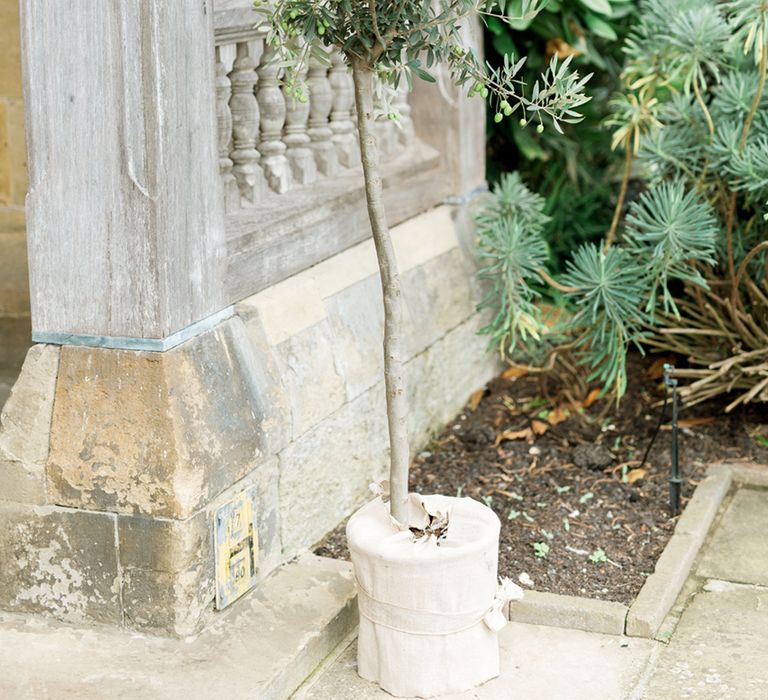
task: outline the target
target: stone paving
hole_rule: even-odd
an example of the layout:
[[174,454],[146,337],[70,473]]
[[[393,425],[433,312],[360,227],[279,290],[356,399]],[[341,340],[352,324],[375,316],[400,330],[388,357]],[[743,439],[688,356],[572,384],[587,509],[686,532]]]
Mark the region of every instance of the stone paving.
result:
[[[354,642],[338,645],[354,621],[354,590],[351,571],[346,563],[309,556],[283,569],[242,605],[224,613],[217,623],[197,638],[185,640],[153,638],[109,628],[85,627],[80,629],[35,618],[0,616],[0,699],[22,698],[176,698],[193,700],[224,696],[282,700],[335,647],[334,653],[295,694],[295,700],[372,700],[391,697],[357,676]],[[502,675],[481,687],[444,700],[719,700],[768,700],[768,488],[743,486],[727,498],[713,531],[695,563],[683,591],[655,640],[518,622],[511,623],[501,632]],[[768,468],[759,468],[760,480]]]
[[[502,670],[500,678],[449,700],[522,698],[535,700],[768,700],[768,491],[744,487],[736,491],[701,554],[685,588],[682,611],[668,643],[512,622],[501,634]],[[358,678],[355,668],[355,647],[353,643],[296,694],[297,700],[362,700],[391,697],[373,685]]]
[[[500,634],[502,666],[500,676],[478,688],[458,695],[443,696],[443,700],[517,700],[614,700],[627,697],[642,679],[642,675],[658,643],[638,638],[631,639],[568,629],[541,626],[515,622],[508,625]],[[363,680],[356,673],[356,648],[353,642],[314,684],[300,690],[294,700],[370,700],[393,697],[373,684]]]
[[706,699],[763,700],[768,697],[768,532],[768,491],[742,488],[735,494],[704,551],[693,577],[700,580],[700,587],[684,611],[668,645],[662,653],[643,696],[644,700],[669,699]]

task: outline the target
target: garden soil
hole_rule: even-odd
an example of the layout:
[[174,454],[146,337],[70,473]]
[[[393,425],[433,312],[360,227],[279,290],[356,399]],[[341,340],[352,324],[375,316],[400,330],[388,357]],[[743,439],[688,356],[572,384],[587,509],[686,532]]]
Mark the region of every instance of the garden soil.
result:
[[[416,456],[411,471],[411,489],[418,492],[469,496],[488,504],[502,520],[498,573],[536,590],[631,604],[673,532],[676,519],[669,514],[670,447],[669,404],[646,463],[641,460],[660,422],[664,389],[661,367],[666,358],[630,356],[629,388],[618,407],[594,390],[575,405],[550,394],[549,400],[542,397],[542,384],[536,376],[510,370],[473,396],[465,408],[428,447]],[[768,406],[757,404],[725,414],[726,400],[708,402],[680,411],[680,462],[683,479],[683,508],[711,462],[745,460],[768,464]],[[343,523],[314,549],[318,555],[348,559]]]

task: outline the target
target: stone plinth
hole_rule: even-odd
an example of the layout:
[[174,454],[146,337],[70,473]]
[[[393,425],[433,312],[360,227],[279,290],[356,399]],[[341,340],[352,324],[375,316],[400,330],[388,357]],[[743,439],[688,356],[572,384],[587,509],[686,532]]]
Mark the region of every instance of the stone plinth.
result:
[[[179,637],[199,631],[212,618],[214,594],[213,536],[215,509],[246,488],[255,487],[259,545],[258,578],[313,544],[367,498],[367,484],[384,475],[388,461],[381,346],[382,319],[380,286],[372,241],[366,241],[239,304],[235,317],[165,353],[67,346],[34,345],[1,419],[0,451],[0,608],[20,613],[41,613],[72,623],[99,622]],[[480,294],[472,277],[474,263],[466,245],[473,231],[455,224],[451,208],[442,206],[392,230],[407,303],[407,373],[411,403],[410,432],[415,450],[425,444],[497,370],[495,357],[485,353],[486,339],[475,332],[484,324],[473,308]]]

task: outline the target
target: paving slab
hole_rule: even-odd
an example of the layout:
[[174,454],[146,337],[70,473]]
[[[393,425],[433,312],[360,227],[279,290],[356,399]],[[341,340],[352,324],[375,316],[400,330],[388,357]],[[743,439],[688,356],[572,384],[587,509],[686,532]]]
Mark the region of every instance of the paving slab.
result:
[[[651,655],[659,643],[643,639],[632,639],[582,631],[512,622],[500,634],[501,660],[501,675],[482,686],[458,695],[444,696],[441,700],[510,700],[514,699],[547,700],[620,700],[630,697],[643,674]],[[329,667],[296,693],[295,700],[375,700],[393,697],[373,684],[360,678],[356,671],[356,646],[353,642]]]
[[80,700],[127,698],[134,700],[210,700],[216,698],[286,699],[358,623],[354,581],[349,563],[307,555],[275,572],[259,589],[224,613],[199,636],[187,639],[172,639],[125,633],[106,627],[76,628],[38,618],[0,615],[0,696],[3,700],[76,698]]
[[743,488],[736,492],[703,555],[697,573],[700,577],[763,585],[768,585],[768,511],[768,491]]
[[661,654],[642,697],[646,700],[761,700],[768,698],[768,589],[736,585],[726,582],[716,582],[697,594],[682,616],[669,645]]

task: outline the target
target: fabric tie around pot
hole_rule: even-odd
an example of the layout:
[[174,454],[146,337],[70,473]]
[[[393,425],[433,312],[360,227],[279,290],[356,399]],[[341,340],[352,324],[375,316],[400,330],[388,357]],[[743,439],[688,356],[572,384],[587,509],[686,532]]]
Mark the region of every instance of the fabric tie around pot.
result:
[[358,641],[358,672],[364,678],[374,681],[392,695],[427,697],[466,690],[499,675],[499,657],[497,632],[506,622],[503,609],[507,600],[521,596],[521,590],[510,582],[500,588],[497,583],[498,542],[500,523],[493,511],[473,499],[436,496],[422,497],[430,512],[450,511],[448,534],[439,544],[434,536],[414,542],[411,532],[398,529],[390,518],[388,505],[378,498],[367,504],[351,517],[347,527],[347,538],[358,582],[360,618]]

